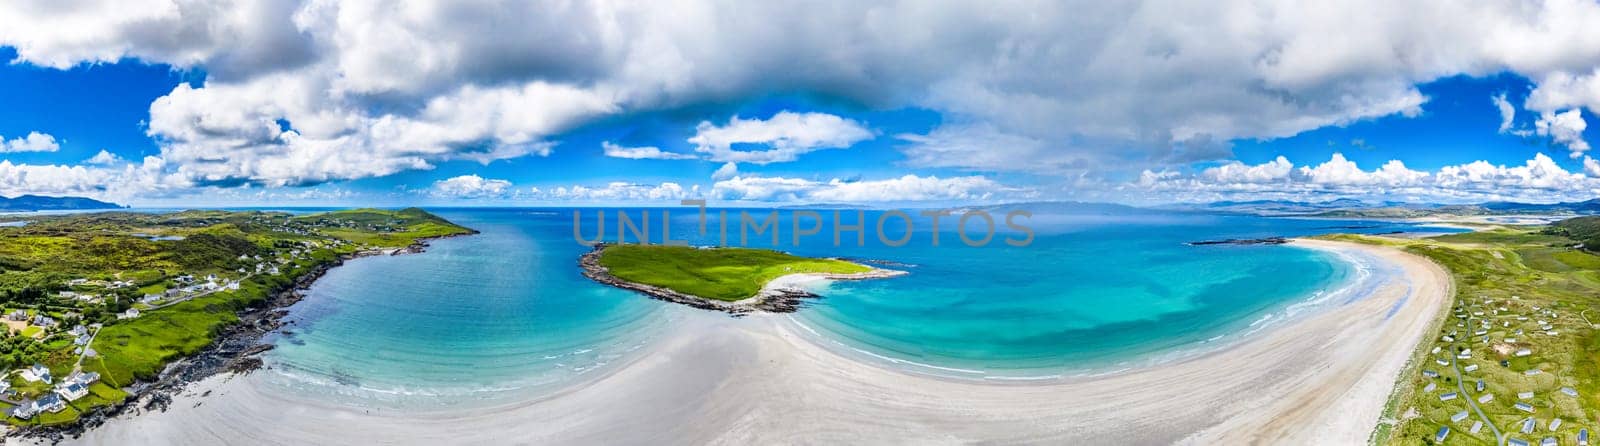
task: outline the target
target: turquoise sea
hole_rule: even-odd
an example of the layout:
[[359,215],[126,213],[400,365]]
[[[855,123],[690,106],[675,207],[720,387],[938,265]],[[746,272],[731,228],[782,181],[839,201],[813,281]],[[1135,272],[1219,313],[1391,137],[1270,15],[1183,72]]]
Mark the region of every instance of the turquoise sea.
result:
[[[1274,218],[1171,212],[1054,208],[1039,210],[1027,222],[1036,235],[1030,247],[1008,247],[999,240],[1022,234],[1002,231],[988,247],[963,247],[946,217],[936,248],[928,220],[919,218],[906,246],[886,246],[870,235],[877,213],[867,212],[868,243],[834,248],[828,228],[793,247],[786,216],[779,249],[803,255],[845,257],[911,272],[894,279],[828,283],[814,290],[824,296],[790,317],[822,339],[865,357],[942,371],[1026,377],[1108,369],[1194,347],[1243,331],[1347,281],[1355,272],[1350,263],[1316,251],[1284,246],[1187,246],[1185,241],[1341,232],[1448,231],[1398,223]],[[588,249],[573,240],[573,209],[433,209],[438,214],[483,232],[479,235],[435,241],[426,254],[358,259],[330,272],[310,289],[308,298],[291,308],[288,329],[270,339],[278,347],[267,354],[269,381],[291,391],[379,408],[426,410],[538,397],[617,363],[689,310],[590,282],[579,274],[575,259]],[[673,208],[673,237],[697,244],[717,243],[715,219],[707,236],[699,236],[692,208]],[[583,209],[586,237],[593,237],[594,209]],[[613,210],[607,238],[615,236]],[[652,231],[661,232],[658,209]],[[854,210],[841,213],[853,224]]]

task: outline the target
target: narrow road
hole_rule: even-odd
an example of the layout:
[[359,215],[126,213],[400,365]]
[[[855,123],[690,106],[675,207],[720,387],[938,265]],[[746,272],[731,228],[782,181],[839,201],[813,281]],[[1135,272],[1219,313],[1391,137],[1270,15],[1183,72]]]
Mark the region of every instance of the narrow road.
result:
[[94,340],[102,329],[102,327],[96,327],[94,332],[90,337],[89,341],[82,346],[83,350],[79,355],[73,369],[73,373],[81,372],[81,364],[90,348],[93,344]]
[[[1452,368],[1455,370],[1459,394],[1466,401],[1468,405],[1492,431],[1496,436],[1495,444],[1500,445],[1505,443],[1504,434],[1501,433],[1491,419],[1484,414],[1477,404],[1476,400],[1466,391],[1464,383],[1465,382],[1458,359],[1454,351],[1450,351]],[[1467,344],[1469,348],[1472,344],[1470,340],[1473,339],[1472,319],[1470,316],[1466,321],[1466,329],[1464,339],[1468,340]]]

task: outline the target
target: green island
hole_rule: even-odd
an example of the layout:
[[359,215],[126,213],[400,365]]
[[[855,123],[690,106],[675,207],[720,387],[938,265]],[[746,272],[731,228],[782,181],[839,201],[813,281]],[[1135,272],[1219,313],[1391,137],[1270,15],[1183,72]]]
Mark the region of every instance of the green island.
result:
[[621,280],[660,287],[695,296],[724,301],[736,301],[752,297],[771,281],[785,275],[806,273],[829,274],[859,274],[873,271],[871,267],[836,259],[806,258],[771,250],[744,248],[717,248],[711,249],[678,246],[622,244],[602,247],[598,262]]
[[1600,257],[1591,251],[1600,232],[1600,217],[1581,217],[1545,226],[1488,225],[1471,232],[1416,239],[1344,235],[1323,236],[1328,239],[1392,246],[1433,260],[1452,273],[1454,294],[1452,302],[1414,354],[1386,406],[1383,421],[1372,436],[1373,444],[1436,444],[1471,445],[1536,444],[1551,436],[1561,444],[1580,444],[1579,438],[1593,433],[1600,415],[1600,331],[1593,321],[1600,317]]
[[137,382],[153,380],[172,361],[190,356],[215,343],[221,330],[240,321],[239,311],[267,302],[272,294],[292,288],[298,279],[351,257],[417,250],[425,239],[474,233],[470,230],[417,208],[397,210],[359,209],[300,215],[278,212],[187,211],[167,214],[116,212],[14,217],[0,231],[0,318],[7,327],[0,342],[0,406],[12,426],[57,426],[71,424],[93,409],[118,404],[130,396],[125,390]]

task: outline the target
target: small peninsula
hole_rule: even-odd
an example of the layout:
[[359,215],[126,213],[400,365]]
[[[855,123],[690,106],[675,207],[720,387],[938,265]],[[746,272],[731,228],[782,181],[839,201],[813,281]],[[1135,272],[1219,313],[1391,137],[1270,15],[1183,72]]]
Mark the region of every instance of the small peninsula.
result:
[[653,298],[704,309],[723,311],[736,315],[757,311],[784,313],[797,311],[801,299],[818,297],[795,286],[797,282],[809,279],[854,280],[893,277],[907,272],[877,268],[839,259],[802,257],[771,250],[727,247],[698,247],[622,244],[597,244],[594,249],[581,257],[579,262],[585,276],[605,284],[642,293]]

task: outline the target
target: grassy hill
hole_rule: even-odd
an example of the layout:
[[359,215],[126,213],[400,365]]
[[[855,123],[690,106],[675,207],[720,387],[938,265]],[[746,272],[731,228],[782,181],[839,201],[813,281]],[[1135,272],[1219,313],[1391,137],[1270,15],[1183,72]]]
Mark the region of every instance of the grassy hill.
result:
[[1600,216],[1591,216],[1587,217],[1580,217],[1563,220],[1552,224],[1544,231],[1548,234],[1562,236],[1584,244],[1584,249],[1590,251],[1600,250]]
[[736,301],[753,296],[771,280],[784,275],[800,273],[859,273],[869,271],[869,267],[841,260],[806,258],[769,250],[741,248],[726,248],[704,249],[685,247],[650,245],[611,245],[604,248],[598,261],[616,277],[627,281],[657,286],[696,296],[726,301]]

